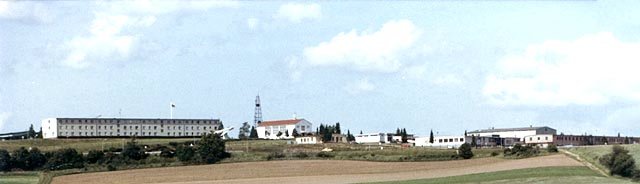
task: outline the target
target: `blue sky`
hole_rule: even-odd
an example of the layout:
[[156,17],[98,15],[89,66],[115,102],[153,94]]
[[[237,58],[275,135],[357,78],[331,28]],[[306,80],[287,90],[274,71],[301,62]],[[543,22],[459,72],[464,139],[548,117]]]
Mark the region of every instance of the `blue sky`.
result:
[[176,102],[174,116],[178,118],[219,118],[228,126],[238,127],[243,122],[252,122],[255,95],[260,94],[264,120],[292,118],[294,113],[316,124],[340,122],[342,126],[355,132],[391,132],[400,126],[417,135],[428,135],[429,130],[445,135],[458,135],[464,131],[493,127],[550,126],[563,133],[640,135],[640,71],[640,13],[633,8],[639,5],[636,1],[500,2],[439,1],[431,2],[320,2],[172,1],[82,2],[0,1],[0,131],[18,131],[49,117],[119,117],[140,117],[161,118],[169,116],[169,102]]

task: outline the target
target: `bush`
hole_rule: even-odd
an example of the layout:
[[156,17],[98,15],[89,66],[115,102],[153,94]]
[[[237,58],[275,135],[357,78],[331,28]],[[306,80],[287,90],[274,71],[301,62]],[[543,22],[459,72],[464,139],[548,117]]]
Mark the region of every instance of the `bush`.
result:
[[92,150],[90,151],[89,151],[86,157],[87,163],[93,164],[94,163],[102,163],[104,159],[105,155],[103,151],[96,150]]
[[161,151],[160,156],[164,158],[173,158],[175,155],[175,153],[171,151],[171,150],[167,148],[163,148]]
[[491,154],[492,158],[494,156],[498,156],[499,154],[499,152],[495,151],[491,152]]
[[13,166],[13,168],[18,168],[23,170],[27,170],[27,160],[29,156],[29,152],[26,148],[22,147],[18,148],[20,149],[14,150],[14,151],[11,158],[12,158],[12,161],[11,162]]
[[466,143],[465,143],[461,145],[458,150],[458,155],[463,158],[465,159],[469,159],[473,157],[474,155],[471,149],[471,148],[470,144]]
[[603,156],[599,159],[600,163],[609,169],[611,175],[619,175],[625,177],[632,177],[636,172],[635,161],[632,156],[628,154],[629,151],[618,145],[612,147],[612,152]]
[[117,168],[115,165],[111,164],[110,163],[107,167],[107,170],[110,171],[115,171]]
[[11,161],[11,157],[8,151],[3,149],[0,149],[0,172],[7,171],[11,170],[12,166]]
[[179,145],[176,151],[176,155],[178,159],[179,160],[183,162],[191,162],[194,160],[195,156],[195,150],[191,147],[189,146]]
[[287,156],[283,153],[281,152],[274,152],[270,153],[269,156],[268,154],[266,158],[267,160],[271,160],[284,158]]
[[306,158],[310,156],[307,154],[308,153],[303,152],[298,152],[293,155],[293,156],[297,158]]
[[84,161],[82,155],[72,148],[67,148],[65,149],[61,149],[56,151],[52,156],[45,166],[46,166],[47,169],[54,170],[59,170],[75,168],[83,168],[84,166]]
[[554,144],[549,144],[547,147],[547,151],[551,153],[555,153],[558,152],[558,149],[556,145]]
[[212,133],[204,135],[198,143],[198,154],[201,162],[205,163],[210,164],[218,162],[223,159],[230,157],[230,154],[225,151],[225,143],[222,139],[219,134]]
[[29,155],[26,162],[26,169],[30,170],[34,170],[39,169],[47,163],[47,159],[44,154],[42,154],[38,148],[33,148],[29,151]]
[[121,154],[124,158],[135,160],[140,160],[146,158],[146,156],[147,156],[145,152],[135,141],[135,139],[132,139],[132,141],[128,142],[122,151]]
[[333,158],[335,155],[331,153],[322,151],[320,153],[319,151],[316,155],[316,157],[325,158]]
[[531,146],[531,145],[522,146],[519,144],[515,144],[512,149],[508,149],[508,148],[504,150],[504,156],[514,156],[519,158],[523,158],[537,155],[538,153],[539,155],[539,151],[538,149]]

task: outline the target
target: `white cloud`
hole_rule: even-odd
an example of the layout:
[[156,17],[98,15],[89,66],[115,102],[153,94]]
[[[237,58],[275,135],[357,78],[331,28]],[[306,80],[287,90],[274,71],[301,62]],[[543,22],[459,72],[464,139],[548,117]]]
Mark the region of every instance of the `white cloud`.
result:
[[123,15],[113,15],[98,13],[92,23],[89,36],[81,36],[75,37],[66,43],[67,48],[70,50],[70,53],[64,61],[65,64],[74,68],[82,68],[90,65],[90,61],[101,58],[108,58],[119,57],[126,58],[128,55],[136,39],[136,36],[122,33],[123,29],[130,27],[149,26],[155,21],[155,17],[151,16],[139,18],[133,18]]
[[218,1],[174,1],[170,0],[162,1],[139,0],[135,1],[116,1],[98,2],[97,4],[102,7],[106,11],[115,13],[138,14],[156,14],[154,15],[170,13],[178,11],[187,10],[187,11],[192,10],[198,11],[203,10],[207,10],[212,8],[233,7],[237,7],[239,4],[235,1],[226,1],[222,0]]
[[375,85],[368,81],[370,80],[367,79],[364,79],[348,84],[344,89],[351,94],[359,94],[365,92],[371,91],[375,89],[376,88]]
[[433,83],[439,85],[457,85],[462,84],[463,80],[458,75],[454,74],[446,74],[439,76],[432,80]]
[[12,114],[13,113],[7,112],[4,112],[0,113],[0,130],[2,130],[6,122]]
[[398,71],[402,65],[400,58],[402,54],[412,47],[421,34],[421,32],[410,20],[398,20],[396,21],[390,21],[386,23],[376,32],[368,32],[364,31],[359,33],[355,30],[345,33],[340,33],[327,42],[323,42],[316,46],[305,48],[303,54],[306,61],[313,66],[345,66],[354,68],[363,71],[392,72]]
[[49,22],[53,19],[52,15],[47,6],[42,4],[38,2],[18,1],[0,1],[0,19],[26,20],[34,20],[40,22]]
[[315,3],[311,4],[289,3],[287,4],[281,5],[275,17],[278,18],[288,19],[290,22],[298,23],[305,19],[317,19],[321,17],[321,6]]
[[258,26],[259,20],[260,19],[254,18],[250,18],[248,19],[247,20],[247,25],[250,29],[254,29]]
[[547,41],[541,44],[530,45],[525,52],[505,57],[499,62],[497,72],[488,76],[483,92],[489,99],[491,103],[507,105],[543,105],[560,106],[572,104],[583,105],[589,105],[606,104],[614,100],[635,101],[640,101],[640,62],[640,42],[623,42],[614,37],[611,33],[604,32],[599,34],[588,35],[573,41]]
[[210,8],[221,7],[235,7],[238,3],[230,1],[147,1],[141,0],[139,1],[96,2],[97,6],[100,11],[95,12],[95,17],[89,29],[89,35],[76,36],[66,42],[64,48],[69,52],[63,62],[66,65],[75,68],[83,68],[90,65],[97,60],[109,60],[126,59],[135,47],[136,42],[144,34],[140,33],[136,33],[137,29],[152,26],[157,20],[157,16],[164,14],[185,10],[190,11],[203,11]]

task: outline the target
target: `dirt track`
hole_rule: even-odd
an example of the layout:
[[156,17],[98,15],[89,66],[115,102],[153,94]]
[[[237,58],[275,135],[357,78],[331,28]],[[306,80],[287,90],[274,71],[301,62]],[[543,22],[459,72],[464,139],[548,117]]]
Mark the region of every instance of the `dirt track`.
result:
[[92,173],[55,177],[52,184],[116,183],[161,183],[170,184],[229,183],[244,183],[248,184],[263,183],[283,184],[290,183],[346,183],[405,180],[427,178],[431,178],[506,170],[528,168],[554,166],[582,166],[582,164],[562,154],[515,160],[511,160],[495,158],[486,158],[466,160],[427,162],[373,162],[329,160],[308,160],[257,162],[238,163],[177,167],[144,169],[108,172]]

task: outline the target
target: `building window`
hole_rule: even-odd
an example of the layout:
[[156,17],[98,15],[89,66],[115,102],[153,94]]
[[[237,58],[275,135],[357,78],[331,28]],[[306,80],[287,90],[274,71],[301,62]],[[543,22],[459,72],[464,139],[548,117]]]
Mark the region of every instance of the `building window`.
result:
[[537,137],[537,140],[540,140],[540,137]]
[[464,138],[460,138],[460,142],[464,142]]

